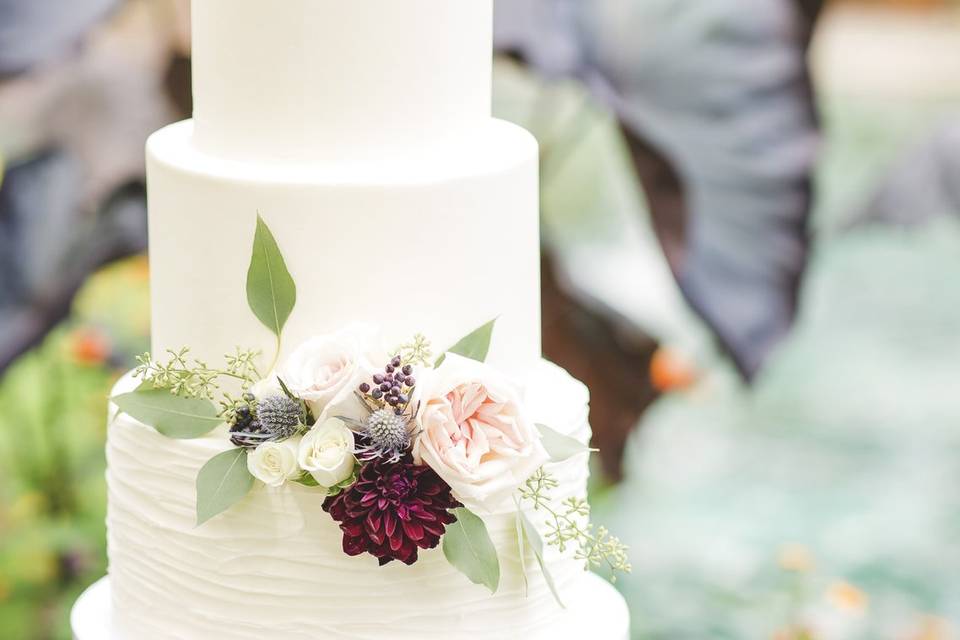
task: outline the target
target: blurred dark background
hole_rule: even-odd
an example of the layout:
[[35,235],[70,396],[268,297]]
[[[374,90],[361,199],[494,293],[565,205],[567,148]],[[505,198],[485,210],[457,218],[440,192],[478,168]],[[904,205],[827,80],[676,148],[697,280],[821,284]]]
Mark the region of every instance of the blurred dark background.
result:
[[[593,490],[596,519],[616,529],[633,548],[634,575],[617,583],[630,602],[636,638],[720,638],[937,640],[955,637],[960,623],[960,407],[955,389],[960,381],[960,22],[960,4],[946,0],[823,1],[811,0],[503,0],[498,4],[495,112],[532,130],[542,145],[544,353],[589,384],[598,457]],[[189,10],[184,0],[0,0],[0,437],[0,637],[68,638],[68,608],[80,591],[105,572],[103,447],[108,387],[146,347],[150,327],[142,146],[149,132],[190,114]]]

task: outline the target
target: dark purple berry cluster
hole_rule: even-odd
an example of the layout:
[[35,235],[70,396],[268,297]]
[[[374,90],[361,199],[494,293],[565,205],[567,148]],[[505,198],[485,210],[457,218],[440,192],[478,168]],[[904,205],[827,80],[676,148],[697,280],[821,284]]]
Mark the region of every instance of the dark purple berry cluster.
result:
[[411,395],[416,385],[413,366],[409,364],[403,365],[400,357],[396,356],[384,367],[383,372],[374,373],[371,381],[362,383],[359,388],[360,392],[378,404],[387,405],[394,408],[396,415],[402,415],[410,400]]
[[242,405],[236,409],[235,418],[234,422],[230,425],[231,441],[235,446],[247,448],[254,448],[266,438],[267,433],[248,405]]

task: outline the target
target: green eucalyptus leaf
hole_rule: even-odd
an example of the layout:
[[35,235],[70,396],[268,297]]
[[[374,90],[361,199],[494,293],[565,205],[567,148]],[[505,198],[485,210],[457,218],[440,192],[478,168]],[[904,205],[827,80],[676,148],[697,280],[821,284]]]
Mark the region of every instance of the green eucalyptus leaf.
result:
[[529,583],[526,565],[526,548],[525,537],[521,520],[522,512],[518,507],[515,520],[515,528],[517,539],[521,571],[524,587],[525,596],[529,594]]
[[522,510],[518,510],[518,518],[525,538],[533,552],[542,572],[546,582],[554,598],[561,608],[566,608],[560,597],[553,578],[546,565],[543,554],[544,544],[539,532],[527,516]]
[[545,425],[537,424],[537,428],[541,436],[541,441],[552,462],[559,462],[567,460],[579,454],[587,452],[595,451],[574,438],[560,433]]
[[434,366],[439,367],[446,358],[446,353],[452,353],[481,362],[485,361],[489,352],[493,331],[497,320],[496,318],[476,329],[458,342],[439,357]]
[[254,478],[247,468],[247,449],[238,448],[226,451],[209,460],[199,472],[196,483],[197,495],[197,526],[201,525],[215,516],[229,509],[247,495],[254,483]]
[[296,286],[288,270],[275,238],[262,218],[258,215],[252,255],[247,277],[246,287],[248,303],[255,316],[269,329],[279,337],[296,303]]
[[473,583],[486,586],[492,593],[496,593],[500,579],[500,566],[496,550],[489,536],[486,526],[480,518],[464,507],[452,510],[458,521],[448,526],[443,538],[443,551],[448,561]]
[[164,436],[179,439],[195,439],[207,434],[223,422],[216,407],[209,400],[176,396],[163,389],[145,388],[113,397],[112,401],[117,405],[120,411],[143,423],[153,427]]

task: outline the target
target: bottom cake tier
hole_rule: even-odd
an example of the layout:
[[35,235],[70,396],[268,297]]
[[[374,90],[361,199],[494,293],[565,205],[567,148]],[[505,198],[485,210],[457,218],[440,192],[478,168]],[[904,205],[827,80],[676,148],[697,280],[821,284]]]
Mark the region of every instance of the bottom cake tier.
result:
[[[448,563],[441,549],[424,552],[412,567],[395,562],[382,567],[370,556],[349,557],[342,552],[339,526],[323,511],[316,492],[292,483],[279,488],[258,487],[233,509],[199,527],[195,525],[195,482],[199,468],[211,457],[229,446],[223,428],[197,440],[173,440],[113,409],[107,447],[109,587],[109,605],[91,597],[83,606],[109,616],[109,627],[98,635],[93,629],[74,629],[78,638],[197,639],[401,639],[569,638],[587,636],[618,640],[627,637],[627,611],[620,596],[584,571],[583,562],[548,551],[545,560],[565,608],[558,605],[529,548],[521,559],[515,513],[495,513],[482,515],[501,560],[501,581],[496,595],[470,581]],[[589,437],[587,388],[556,366],[543,362],[524,382],[526,404],[535,421],[586,443]],[[547,467],[559,483],[551,498],[556,501],[585,494],[589,468],[586,453]],[[115,394],[131,390],[138,383],[129,376],[119,382]]]
[[[553,637],[558,640],[590,638],[594,640],[629,640],[629,614],[624,598],[607,582],[596,575],[585,575],[579,586],[579,591],[572,605],[557,618]],[[74,640],[133,640],[141,635],[126,636],[116,629],[110,578],[103,578],[84,592],[76,603],[71,613],[71,626]],[[451,637],[443,630],[437,630],[435,634],[426,635],[422,638],[444,638]],[[499,638],[510,639],[517,637],[507,629]],[[263,638],[274,638],[272,634],[264,634]]]

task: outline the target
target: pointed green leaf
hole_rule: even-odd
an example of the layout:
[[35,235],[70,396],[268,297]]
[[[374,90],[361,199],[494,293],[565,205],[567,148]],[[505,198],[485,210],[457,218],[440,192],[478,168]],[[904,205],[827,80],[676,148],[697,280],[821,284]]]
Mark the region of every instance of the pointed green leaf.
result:
[[258,215],[252,255],[247,277],[246,287],[248,303],[255,316],[278,337],[296,304],[296,286],[286,266],[284,259],[273,235],[262,218]]
[[196,481],[197,495],[197,526],[201,525],[213,517],[227,510],[241,500],[252,488],[254,480],[247,467],[247,449],[237,448],[219,454],[206,463],[199,473]]
[[277,380],[282,391],[288,398],[296,401],[300,401],[300,399],[292,393],[286,384],[283,379],[278,376]]
[[452,353],[481,362],[485,361],[489,352],[493,331],[497,320],[496,318],[476,329],[458,342],[439,357],[434,366],[439,367],[445,359],[447,353]]
[[541,436],[541,441],[552,462],[559,462],[567,460],[579,454],[587,452],[595,451],[574,438],[560,433],[545,425],[536,424]]
[[543,574],[546,582],[554,598],[561,608],[566,608],[560,597],[554,581],[546,565],[543,555],[543,548],[544,544],[539,532],[524,512],[518,510],[518,516],[525,538],[531,548]]
[[204,436],[222,423],[216,407],[209,400],[174,396],[168,390],[147,388],[142,389],[113,397],[112,400],[122,412],[143,423],[153,427],[164,436],[179,439],[194,439]]
[[528,595],[529,587],[529,583],[526,566],[526,549],[525,538],[523,530],[523,526],[521,520],[522,511],[518,508],[515,520],[515,529],[517,538],[521,572],[523,580],[525,596]]
[[453,511],[458,521],[448,526],[443,538],[443,551],[448,561],[465,575],[471,582],[485,586],[494,594],[498,589],[500,577],[500,567],[496,550],[490,538],[485,525],[480,518],[465,508],[458,508]]

